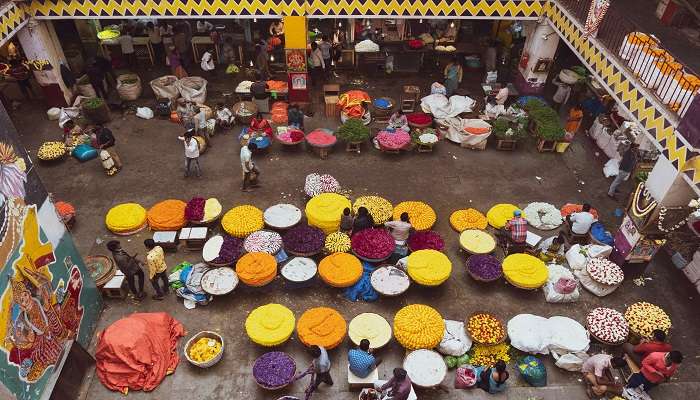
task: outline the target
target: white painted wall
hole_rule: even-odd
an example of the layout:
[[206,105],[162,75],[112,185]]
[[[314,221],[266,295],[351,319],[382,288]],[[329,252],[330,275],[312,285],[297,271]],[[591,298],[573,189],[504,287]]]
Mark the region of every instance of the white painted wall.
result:
[[553,59],[559,43],[559,35],[551,28],[547,22],[543,22],[537,24],[532,33],[528,32],[524,50],[529,56],[528,65],[524,68],[519,67],[520,72],[527,81],[534,84],[544,84],[547,79],[548,73],[535,73],[533,71],[538,59],[543,58]]
[[[679,174],[674,165],[669,160],[662,156],[658,158],[658,159],[654,167],[650,173],[646,182],[645,185],[654,199],[658,201],[662,201],[676,181]],[[685,183],[681,178],[681,183],[687,187]]]

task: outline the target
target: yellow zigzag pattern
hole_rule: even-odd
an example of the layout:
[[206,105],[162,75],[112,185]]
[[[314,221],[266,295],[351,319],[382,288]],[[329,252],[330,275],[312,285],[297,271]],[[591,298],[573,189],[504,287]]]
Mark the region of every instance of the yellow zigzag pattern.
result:
[[312,15],[348,15],[352,14],[369,15],[384,15],[388,14],[421,16],[430,15],[448,15],[451,11],[453,15],[464,16],[474,16],[479,15],[507,17],[519,15],[535,17],[541,15],[543,4],[548,0],[536,0],[531,2],[507,0],[489,2],[482,0],[464,2],[440,0],[405,1],[391,0],[368,0],[363,3],[354,1],[340,0],[329,2],[325,4],[319,0],[311,0],[308,5],[307,12]]
[[0,44],[4,44],[7,40],[11,39],[11,35],[15,29],[16,29],[27,20],[27,15],[23,8],[18,7],[16,3],[10,3],[2,7],[0,18]]

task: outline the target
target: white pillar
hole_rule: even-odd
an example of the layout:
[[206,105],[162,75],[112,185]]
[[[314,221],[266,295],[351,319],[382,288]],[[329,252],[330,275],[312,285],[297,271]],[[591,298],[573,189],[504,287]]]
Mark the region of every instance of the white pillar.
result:
[[[549,69],[544,72],[536,72],[535,69],[539,60],[553,60],[559,43],[559,35],[544,21],[537,24],[535,28],[531,30],[526,40],[519,68],[520,74],[517,76],[516,83],[520,91],[525,94],[531,94],[540,93],[543,89],[548,77]],[[524,63],[524,57],[527,57],[527,64]]]
[[41,87],[58,84],[64,96],[66,103],[70,104],[72,97],[72,92],[70,88],[66,87],[61,77],[60,68],[61,63],[67,64],[64,53],[53,26],[50,22],[31,19],[24,28],[17,33],[17,37],[28,60],[47,60],[52,65],[52,69],[47,71],[34,71],[34,76]]

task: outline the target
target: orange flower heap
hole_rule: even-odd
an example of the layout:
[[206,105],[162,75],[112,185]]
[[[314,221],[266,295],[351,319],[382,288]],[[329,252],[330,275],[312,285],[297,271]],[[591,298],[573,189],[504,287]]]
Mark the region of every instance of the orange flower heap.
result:
[[357,282],[362,276],[363,269],[361,261],[352,254],[344,253],[334,253],[321,260],[319,267],[319,275],[323,281],[332,286],[342,288],[351,286]]
[[148,224],[151,230],[158,231],[177,231],[186,225],[185,213],[186,204],[184,201],[172,199],[168,199],[160,202],[151,207],[147,213]]
[[307,346],[317,345],[328,349],[332,349],[338,346],[343,340],[347,332],[347,326],[346,322],[339,312],[331,308],[325,307],[310,308],[302,314],[297,323],[297,333],[300,341]]
[[237,261],[236,266],[236,272],[242,282],[250,286],[263,286],[271,282],[277,276],[277,266],[276,259],[268,253],[256,252],[246,254]]

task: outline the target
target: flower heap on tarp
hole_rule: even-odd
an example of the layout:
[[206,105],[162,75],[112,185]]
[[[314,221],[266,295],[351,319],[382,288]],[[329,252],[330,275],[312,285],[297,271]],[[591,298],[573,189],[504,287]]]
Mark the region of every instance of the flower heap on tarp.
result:
[[394,240],[390,233],[386,230],[381,228],[368,228],[355,233],[351,238],[351,243],[352,251],[358,256],[370,260],[381,260],[390,256],[393,252],[396,245]]
[[479,211],[473,208],[455,210],[449,217],[451,227],[458,232],[461,232],[468,229],[485,229],[488,224],[487,218]]
[[438,286],[448,279],[452,270],[452,264],[448,257],[439,251],[426,249],[428,250],[419,250],[412,253],[408,256],[407,263],[407,273],[416,283],[426,286]]
[[257,344],[268,347],[281,345],[287,341],[293,333],[295,324],[295,317],[292,311],[286,307],[279,304],[271,303],[256,308],[249,314],[245,322],[245,328],[250,340]]
[[38,158],[43,161],[47,161],[56,160],[66,155],[66,147],[64,142],[54,141],[49,141],[43,143],[39,148],[37,154]]
[[541,287],[546,283],[548,276],[548,270],[543,261],[533,256],[526,254],[511,254],[504,259],[502,266],[504,275],[507,281],[517,287],[527,289],[535,289]]
[[672,326],[670,318],[664,310],[658,306],[647,302],[638,302],[629,306],[624,314],[629,326],[630,331],[644,338],[651,338],[654,330],[658,329],[668,333]]
[[244,239],[243,246],[246,252],[262,252],[274,255],[282,248],[283,241],[281,236],[278,232],[264,230],[260,230],[252,233]]
[[506,334],[506,330],[501,321],[492,314],[483,312],[481,313],[477,313],[468,318],[466,329],[473,341],[480,344],[489,345],[494,345],[504,341]]
[[437,217],[434,209],[424,202],[416,201],[404,201],[395,206],[393,210],[393,220],[399,220],[402,213],[407,212],[409,216],[409,220],[413,228],[418,231],[431,229],[435,223]]
[[503,277],[503,271],[500,260],[490,255],[473,255],[468,258],[466,265],[467,265],[467,269],[472,276],[485,281],[493,281]]
[[306,135],[305,140],[311,145],[315,147],[328,147],[332,146],[337,142],[337,138],[330,129],[316,129]]
[[333,176],[326,174],[310,173],[312,174],[307,175],[305,181],[304,190],[307,196],[313,197],[323,193],[337,193],[340,189],[340,184]]
[[333,253],[323,258],[319,264],[318,269],[319,275],[323,281],[331,286],[341,288],[352,286],[361,278],[363,271],[362,262],[356,257],[347,253]]
[[256,287],[263,286],[271,282],[277,276],[277,263],[275,257],[267,253],[257,252],[244,254],[236,263],[236,272],[241,281],[247,285]]
[[223,228],[229,235],[240,238],[244,238],[248,235],[263,228],[264,224],[263,213],[260,209],[251,205],[241,205],[231,209],[222,217],[221,224]]
[[611,308],[599,307],[592,310],[586,317],[586,323],[591,334],[596,338],[608,344],[620,344],[626,341],[629,334],[629,326],[623,314]]
[[145,225],[147,221],[147,213],[144,207],[136,203],[123,203],[111,208],[106,215],[105,219],[105,223],[108,229],[113,233],[122,234],[134,231],[139,229]]
[[322,193],[310,199],[305,208],[306,217],[309,225],[322,229],[326,234],[330,234],[339,230],[341,217],[345,208],[351,208],[351,202],[345,197],[339,194],[333,193]]
[[297,332],[299,339],[304,345],[309,346],[316,345],[321,346],[328,350],[335,348],[342,342],[346,335],[347,331],[347,326],[346,322],[340,313],[332,308],[324,307],[317,307],[309,309],[302,314],[297,323]]
[[431,349],[437,346],[441,341],[443,336],[445,325],[444,320],[438,311],[429,306],[421,304],[413,304],[404,307],[398,311],[394,318],[393,331],[394,329],[394,335],[399,343],[408,350],[425,349]]
[[[510,204],[501,203],[493,206],[487,213],[487,218],[489,225],[497,229],[503,228],[506,224],[506,222],[514,217],[514,212],[519,209],[516,205]],[[522,218],[527,218],[526,214],[522,213]]]
[[[563,218],[573,213],[581,212],[583,206],[580,204],[576,204],[566,203],[560,210],[560,212]],[[596,209],[592,208],[589,212],[595,217],[593,218],[599,219],[598,212]]]
[[292,382],[296,371],[296,365],[294,360],[290,356],[283,352],[276,351],[266,353],[255,360],[252,371],[255,381],[264,388],[279,388],[287,385]]
[[409,248],[413,251],[422,250],[436,250],[441,251],[445,248],[445,243],[443,239],[439,233],[435,231],[429,230],[427,231],[419,231],[412,234],[409,238],[407,243]]
[[606,259],[600,258],[590,258],[586,265],[586,270],[590,277],[597,282],[605,285],[614,286],[619,285],[624,279],[624,273],[618,265]]
[[180,200],[169,199],[160,202],[151,207],[148,211],[147,218],[150,229],[156,231],[177,231],[186,225],[185,213],[186,203]]
[[351,240],[349,236],[345,233],[341,232],[334,232],[327,236],[325,240],[325,248],[329,253],[348,252],[351,250]]
[[510,361],[510,357],[509,353],[510,347],[507,343],[502,343],[497,345],[483,345],[477,344],[472,349],[472,354],[470,358],[470,363],[475,366],[492,367],[498,360],[502,360],[507,363]]
[[382,224],[390,220],[392,217],[393,205],[386,199],[379,196],[361,196],[355,200],[352,207],[353,213],[357,214],[360,207],[365,207],[371,216],[375,224]]
[[285,250],[298,254],[316,254],[323,248],[325,241],[324,233],[320,229],[304,224],[300,224],[288,230],[283,236],[283,242]]

